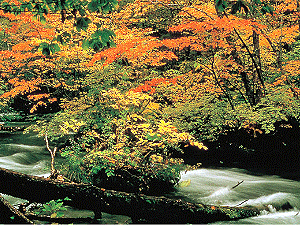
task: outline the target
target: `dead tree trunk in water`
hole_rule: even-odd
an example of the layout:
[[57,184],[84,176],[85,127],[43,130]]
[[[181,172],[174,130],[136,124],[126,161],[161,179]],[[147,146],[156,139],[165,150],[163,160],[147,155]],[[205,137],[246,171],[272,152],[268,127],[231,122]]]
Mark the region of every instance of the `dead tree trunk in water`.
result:
[[94,211],[98,216],[100,212],[105,212],[111,214],[125,215],[132,218],[133,223],[143,222],[150,223],[207,223],[217,221],[224,221],[240,219],[254,216],[259,214],[259,210],[251,207],[231,207],[211,206],[191,203],[180,200],[174,200],[163,197],[146,196],[146,195],[114,191],[96,187],[92,185],[62,182],[34,176],[27,175],[0,168],[0,193],[3,193],[28,200],[31,202],[46,202],[55,199],[63,199],[68,196],[72,201],[66,201],[65,204],[79,209],[86,209]]

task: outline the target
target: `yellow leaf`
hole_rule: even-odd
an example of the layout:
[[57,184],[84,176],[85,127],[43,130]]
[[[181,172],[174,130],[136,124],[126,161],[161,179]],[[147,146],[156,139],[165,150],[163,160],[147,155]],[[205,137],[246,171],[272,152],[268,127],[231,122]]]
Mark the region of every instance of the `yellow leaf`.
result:
[[181,187],[186,187],[190,185],[191,181],[189,178],[188,180],[186,180],[179,182],[178,186]]

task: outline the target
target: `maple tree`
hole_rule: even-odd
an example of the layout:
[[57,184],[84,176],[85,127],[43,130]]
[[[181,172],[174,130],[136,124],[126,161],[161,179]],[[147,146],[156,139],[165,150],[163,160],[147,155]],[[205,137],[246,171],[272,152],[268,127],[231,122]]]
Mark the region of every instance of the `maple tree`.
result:
[[[132,42],[128,41],[120,34],[116,36],[122,38],[122,42],[115,47],[96,54],[91,62],[104,59],[104,66],[117,60],[125,61],[132,67],[137,67],[140,80],[146,78],[149,73],[142,73],[141,68],[146,65],[159,76],[163,77],[153,79],[134,89],[155,94],[156,98],[166,102],[179,104],[188,100],[199,102],[204,101],[207,95],[213,95],[226,101],[230,104],[231,110],[242,109],[247,112],[258,107],[261,101],[279,93],[283,95],[279,101],[291,102],[288,99],[291,94],[297,96],[297,88],[290,78],[282,68],[283,57],[298,36],[296,23],[299,16],[293,14],[295,22],[284,24],[282,17],[291,15],[285,9],[296,12],[296,2],[272,3],[258,1],[230,3],[219,1],[215,5],[210,2],[203,3],[183,4],[178,2],[171,4],[167,1],[151,2],[144,1],[135,3],[125,8],[122,14],[122,29],[124,29],[124,24],[135,29],[135,38],[138,32],[143,35],[140,40],[131,38]],[[173,9],[174,14],[168,18],[168,24],[161,23],[158,28],[151,21],[151,14],[160,15],[161,7],[165,10]],[[244,115],[233,119],[233,124],[238,127],[250,120],[255,120],[261,125],[265,123],[259,118],[259,122],[255,117]],[[167,51],[175,53],[172,57],[162,59],[160,64],[147,64],[156,60],[151,56],[154,51],[156,56]],[[178,77],[177,84],[164,84],[164,78],[169,72],[175,70]],[[290,117],[279,117],[267,119],[268,126],[263,125],[266,132],[270,132],[274,127],[270,125],[279,120],[286,120]],[[281,75],[277,82],[273,83],[279,68]],[[145,38],[152,41],[147,43],[147,49],[144,48]],[[162,70],[157,67],[162,65],[169,69]],[[266,112],[262,110],[258,114],[260,118]],[[134,51],[141,48],[142,56]],[[136,64],[137,60],[144,60],[142,64]],[[161,80],[161,85],[154,84],[157,80]],[[146,56],[142,50],[148,51]],[[137,14],[131,13],[137,9]],[[270,107],[275,107],[270,101]],[[225,123],[224,118],[219,123]],[[159,15],[155,20],[160,20]],[[124,18],[129,18],[125,23]],[[224,110],[223,105],[219,110]],[[189,59],[183,58],[188,55]],[[279,86],[280,81],[283,86]],[[160,91],[156,91],[158,86]],[[165,17],[162,21],[166,21]]]
[[[116,158],[106,163],[111,169],[104,170],[109,177],[112,173],[113,163],[115,168],[124,170],[132,168],[137,170],[146,168],[141,164],[153,162],[157,165],[156,171],[152,169],[147,172],[142,170],[145,176],[157,173],[163,169],[166,171],[156,178],[166,182],[171,182],[173,186],[178,180],[180,164],[178,160],[168,161],[169,153],[162,151],[165,146],[164,142],[168,139],[172,140],[174,147],[180,141],[200,147],[206,148],[194,140],[189,142],[192,137],[187,134],[179,134],[175,137],[173,134],[168,136],[162,126],[155,129],[166,137],[159,136],[160,144],[153,143],[153,147],[149,149],[149,159],[142,155],[146,152],[139,153],[135,148],[130,151],[135,155],[135,165],[131,165],[132,157],[125,160],[125,168],[124,162],[114,160],[122,155],[123,148],[132,148],[132,143],[126,147],[124,141],[128,139],[128,134],[119,132],[114,135],[123,142],[116,141],[113,145],[114,138],[108,138],[110,145],[104,148],[96,146],[105,146],[108,141],[103,142],[108,134],[101,130],[117,126],[119,130],[123,129],[122,120],[112,121],[111,101],[105,102],[106,115],[101,113],[102,108],[97,105],[97,101],[102,101],[99,96],[101,89],[97,89],[103,80],[99,76],[102,69],[97,66],[86,67],[92,63],[88,62],[93,52],[103,48],[98,44],[99,32],[95,37],[95,26],[91,25],[99,18],[94,17],[93,22],[88,22],[91,26],[73,30],[73,26],[71,21],[60,22],[60,18],[56,15],[44,15],[43,20],[35,20],[34,15],[28,12],[15,15],[7,13],[2,15],[13,21],[8,34],[15,37],[15,43],[12,48],[3,50],[1,65],[3,79],[9,84],[8,89],[0,98],[4,101],[10,99],[15,100],[19,97],[27,98],[31,105],[28,109],[28,113],[43,112],[40,107],[45,107],[54,102],[58,102],[63,112],[57,113],[53,119],[37,122],[37,126],[33,126],[29,129],[37,130],[43,135],[49,135],[53,137],[58,133],[67,134],[71,131],[79,133],[84,129],[88,129],[83,135],[96,140],[93,153],[87,155],[85,164],[89,163],[99,169],[90,171],[93,167],[89,168],[86,175],[91,172],[96,174],[103,171],[103,163],[95,163],[102,158]],[[150,131],[145,130],[143,135],[138,139],[145,139],[143,145],[147,146],[148,141],[158,141],[147,136]],[[116,118],[129,109],[123,109],[119,112],[112,113]],[[72,162],[72,154],[66,149],[66,157]],[[138,94],[131,97],[132,101],[138,100]],[[86,98],[88,92],[92,92],[92,99]],[[99,113],[94,113],[90,108],[100,109]],[[84,168],[80,167],[80,173],[84,174]],[[139,126],[135,126],[131,129],[140,130]],[[82,151],[89,152],[86,148],[82,146]],[[92,45],[92,50],[88,49],[88,45]],[[146,50],[139,55],[146,55]],[[99,123],[98,119],[107,121]],[[77,146],[74,142],[71,148]],[[151,42],[151,38],[144,41]],[[82,111],[88,109],[87,114]],[[84,100],[77,102],[78,98]],[[120,150],[115,154],[116,148]],[[27,26],[29,21],[32,26]],[[180,140],[181,136],[186,138]],[[74,110],[69,111],[68,107]],[[154,62],[159,62],[160,58]]]
[[[60,15],[60,19],[63,24],[67,20],[74,20],[73,24],[74,28],[78,31],[86,31],[92,21],[91,20],[91,14],[96,13],[100,13],[105,14],[113,10],[117,4],[117,0],[111,0],[99,1],[101,0],[83,1],[78,0],[76,1],[64,1],[59,0],[37,1],[8,0],[1,2],[0,9],[5,13],[10,13],[14,15],[22,14],[28,12],[35,18],[39,20],[43,24],[47,23],[47,16],[53,14]],[[94,37],[92,42],[88,46],[93,47],[96,45],[100,46],[104,46],[111,42],[109,38],[111,34],[106,30],[100,29],[96,29],[93,33]],[[50,54],[46,49],[50,50],[49,46],[41,46],[44,50],[46,54]],[[57,37],[59,41],[63,41],[62,36],[58,35]],[[97,27],[102,25],[100,23],[96,23]],[[54,53],[57,49],[52,49]]]

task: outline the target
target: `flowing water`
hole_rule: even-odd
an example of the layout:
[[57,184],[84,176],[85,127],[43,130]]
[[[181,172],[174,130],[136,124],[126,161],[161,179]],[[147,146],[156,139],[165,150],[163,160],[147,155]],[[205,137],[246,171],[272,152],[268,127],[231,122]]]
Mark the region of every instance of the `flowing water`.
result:
[[[6,132],[0,131],[0,167],[23,173],[30,175],[34,175],[38,176],[47,177],[50,175],[50,161],[51,159],[50,154],[46,148],[44,138],[39,137],[35,134],[22,134],[22,132]],[[103,212],[103,218],[97,222],[102,224],[106,224],[127,223],[131,221],[130,217],[117,215],[111,215]],[[94,214],[92,211],[86,210],[79,210],[68,208],[68,210],[63,212],[66,217],[77,218],[79,217],[84,218],[89,217],[93,218]],[[16,206],[21,203],[26,202],[25,200],[2,194],[10,203]],[[58,164],[64,160],[57,155],[55,159]]]
[[[184,172],[183,171],[181,181],[190,180],[190,185],[179,189],[174,195],[191,202],[202,203],[210,205],[237,206],[254,206],[264,209],[262,208],[268,207],[269,211],[262,210],[261,215],[241,220],[230,222],[232,224],[300,224],[300,214],[298,209],[300,209],[300,182],[281,178],[277,176],[258,175],[250,174],[246,170],[238,169],[218,168],[220,169],[208,169],[205,168],[192,171]],[[216,222],[219,224],[228,224],[229,222]]]
[[[230,222],[230,224],[300,224],[300,214],[298,209],[300,209],[300,182],[281,178],[277,176],[256,175],[240,169],[223,169],[225,168],[211,169],[204,168],[192,171],[182,172],[182,181],[191,180],[190,185],[183,187],[177,188],[177,191],[168,195],[175,198],[181,198],[188,201],[214,205],[240,206],[244,206],[248,205],[260,207],[269,207],[269,212],[262,210],[261,215],[254,217]],[[28,174],[47,177],[50,173],[50,155],[45,146],[44,140],[36,135],[32,134],[23,134],[20,132],[9,133],[0,131],[0,167]],[[103,213],[103,218],[99,223],[127,223],[131,221],[128,217],[124,216],[112,215]],[[75,210],[69,209],[66,215],[76,217],[82,217],[93,216],[92,212],[84,210]],[[18,204],[24,201],[20,199],[4,195],[13,204]],[[228,220],[227,222],[216,222],[220,224],[229,224]],[[285,206],[289,205],[291,209],[286,210]],[[55,160],[62,161],[58,156]]]

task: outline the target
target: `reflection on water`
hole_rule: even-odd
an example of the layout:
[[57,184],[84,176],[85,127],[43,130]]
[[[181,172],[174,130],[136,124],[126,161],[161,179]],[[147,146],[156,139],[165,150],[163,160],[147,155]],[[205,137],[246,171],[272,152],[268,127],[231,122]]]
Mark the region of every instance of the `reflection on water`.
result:
[[[176,192],[168,195],[175,198],[181,198],[188,201],[214,205],[243,206],[251,205],[264,208],[268,207],[270,211],[262,211],[260,216],[230,222],[230,224],[300,224],[300,213],[297,212],[300,207],[300,182],[281,178],[277,176],[255,175],[240,169],[203,169],[193,171],[183,172],[181,180],[191,180],[190,185],[185,187],[178,187]],[[36,135],[30,134],[24,134],[20,133],[0,134],[0,167],[32,175],[42,176],[46,177],[50,175],[50,155],[45,146],[45,141]],[[112,215],[103,213],[103,219],[98,221],[103,224],[128,223],[132,220],[125,216]],[[79,217],[94,216],[92,211],[70,209],[66,212],[66,216],[75,217]],[[18,204],[24,201],[24,200],[5,195],[6,199],[13,204]],[[55,161],[62,162],[62,159],[57,156]],[[220,224],[229,224],[227,220],[226,222],[217,222]],[[285,210],[287,205],[293,209]]]

